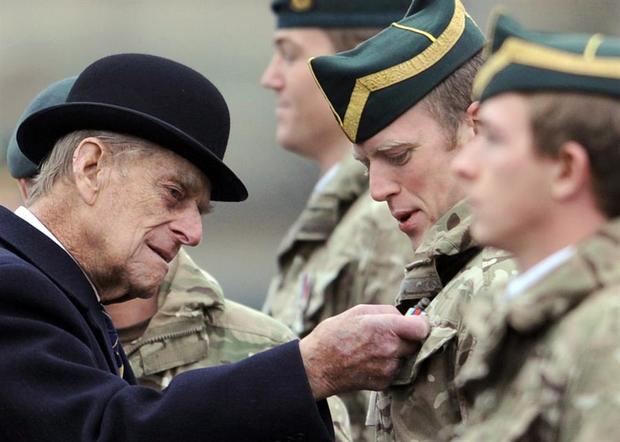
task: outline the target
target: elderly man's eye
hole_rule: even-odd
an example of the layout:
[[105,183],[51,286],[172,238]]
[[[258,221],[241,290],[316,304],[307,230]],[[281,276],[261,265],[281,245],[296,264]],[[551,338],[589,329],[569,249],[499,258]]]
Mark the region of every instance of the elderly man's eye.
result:
[[168,192],[173,199],[177,201],[181,201],[184,197],[184,193],[183,192],[180,188],[176,187],[168,187]]

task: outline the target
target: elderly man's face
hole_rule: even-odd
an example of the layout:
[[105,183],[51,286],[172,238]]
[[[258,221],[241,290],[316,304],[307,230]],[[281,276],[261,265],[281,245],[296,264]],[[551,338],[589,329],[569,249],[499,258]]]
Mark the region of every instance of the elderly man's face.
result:
[[[443,128],[427,110],[423,103],[419,103],[367,141],[354,146],[354,156],[368,167],[369,183],[371,195],[376,201],[386,201],[394,218],[398,221],[399,228],[408,235],[414,248],[418,246],[423,235],[427,229],[463,197],[463,193],[457,179],[450,172],[450,163],[457,150]],[[474,133],[464,123],[458,133],[466,138]]]
[[165,277],[169,263],[176,255],[182,245],[195,246],[201,241],[202,225],[201,215],[209,211],[210,189],[208,180],[194,165],[170,151],[153,147],[149,153],[127,154],[127,158],[118,158],[110,165],[109,178],[92,208],[90,232],[84,242],[88,256],[83,258],[87,272],[103,293],[115,293],[115,299],[102,299],[109,302],[127,297],[146,297],[154,295]]

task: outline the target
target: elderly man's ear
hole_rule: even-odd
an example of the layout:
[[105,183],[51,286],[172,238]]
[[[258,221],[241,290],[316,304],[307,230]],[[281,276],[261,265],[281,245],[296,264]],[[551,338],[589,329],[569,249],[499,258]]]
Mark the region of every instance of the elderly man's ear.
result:
[[93,205],[104,186],[108,181],[111,168],[108,166],[112,163],[103,160],[112,154],[102,141],[94,137],[90,137],[82,140],[73,153],[73,172],[75,184],[81,198],[87,205]]

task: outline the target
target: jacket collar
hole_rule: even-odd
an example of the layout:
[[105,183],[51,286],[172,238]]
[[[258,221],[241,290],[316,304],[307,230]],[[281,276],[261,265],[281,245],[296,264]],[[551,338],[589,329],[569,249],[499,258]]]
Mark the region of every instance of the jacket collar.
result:
[[282,255],[292,248],[293,244],[298,241],[326,241],[339,223],[346,212],[355,201],[359,197],[368,189],[368,181],[363,166],[353,159],[348,157],[339,164],[339,168],[334,176],[319,192],[315,192],[311,195],[305,208],[286,235],[279,248],[278,254]]
[[620,221],[614,221],[606,224],[593,235],[581,243],[577,245],[575,254],[563,264],[506,306],[506,323],[519,332],[529,332],[540,328],[549,323],[554,322],[568,311],[581,302],[593,292],[607,285],[620,282],[620,269],[617,264],[620,260]]
[[608,285],[620,283],[620,268],[617,264],[620,260],[620,219],[604,225],[593,235],[575,246],[575,253],[566,261],[512,301],[506,302],[504,293],[495,293],[492,303],[486,299],[474,300],[465,317],[467,327],[478,343],[476,349],[458,376],[457,384],[462,386],[483,378],[487,375],[493,358],[502,350],[504,339],[509,331],[519,334],[527,334],[534,333],[556,322],[578,305],[594,292]]
[[[469,230],[471,223],[471,214],[465,202],[461,201],[445,214],[427,231],[414,255],[414,260],[406,266],[406,273],[396,300],[397,306],[410,301],[416,301],[425,297],[431,300],[440,292],[446,279],[438,267],[438,257],[456,257],[470,251],[476,254],[478,250],[470,235]],[[465,265],[468,259],[456,261],[451,266]]]

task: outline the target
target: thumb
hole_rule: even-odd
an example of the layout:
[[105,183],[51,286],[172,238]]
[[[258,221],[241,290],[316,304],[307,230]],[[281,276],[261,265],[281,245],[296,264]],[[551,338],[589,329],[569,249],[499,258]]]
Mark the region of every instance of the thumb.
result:
[[393,316],[393,332],[402,339],[413,341],[421,341],[425,339],[430,330],[430,325],[426,315],[420,315],[416,316]]

